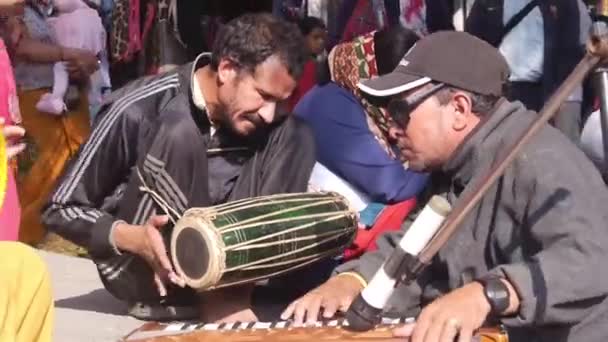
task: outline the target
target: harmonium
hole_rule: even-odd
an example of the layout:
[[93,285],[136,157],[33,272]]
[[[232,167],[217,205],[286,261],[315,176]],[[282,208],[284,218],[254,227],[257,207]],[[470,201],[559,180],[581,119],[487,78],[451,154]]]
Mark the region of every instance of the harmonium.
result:
[[[165,324],[157,323],[148,323],[124,337],[120,342],[200,342],[204,341],[225,342],[253,342],[262,341],[266,342],[285,341],[338,341],[377,342],[395,342],[404,340],[392,336],[392,330],[398,326],[413,321],[413,319],[385,319],[375,329],[367,332],[353,332],[348,330],[348,322],[344,319],[329,320],[303,327],[294,327],[290,321],[265,322],[208,324],[186,323],[182,322]],[[474,336],[473,342],[508,342],[507,334],[501,327],[479,329]]]

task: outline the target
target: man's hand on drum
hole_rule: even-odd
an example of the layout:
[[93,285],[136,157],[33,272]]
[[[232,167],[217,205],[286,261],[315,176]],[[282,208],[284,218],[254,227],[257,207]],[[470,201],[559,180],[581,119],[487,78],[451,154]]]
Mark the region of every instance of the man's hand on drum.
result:
[[167,292],[165,284],[170,282],[181,287],[185,286],[183,279],[176,274],[170,262],[160,229],[168,223],[168,216],[161,216],[155,215],[150,217],[144,226],[137,226],[124,223],[119,223],[113,231],[112,239],[118,249],[127,251],[140,256],[151,266],[155,273],[154,280],[161,296],[166,296]]
[[281,315],[281,319],[286,320],[293,317],[294,325],[299,326],[304,324],[314,324],[318,319],[319,313],[323,310],[323,317],[328,319],[334,316],[338,311],[345,312],[355,298],[363,290],[363,284],[355,277],[346,274],[333,277],[323,284],[302,297],[291,303]]

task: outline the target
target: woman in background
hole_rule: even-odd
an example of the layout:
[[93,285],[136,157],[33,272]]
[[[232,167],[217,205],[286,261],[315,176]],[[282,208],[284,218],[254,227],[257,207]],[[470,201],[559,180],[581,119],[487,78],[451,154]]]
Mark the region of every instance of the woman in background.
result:
[[[50,278],[46,265],[33,249],[23,244],[12,241],[0,241],[0,302],[0,341],[17,341],[50,342],[52,338],[54,312]],[[24,129],[15,125],[20,119],[13,74],[4,38],[10,47],[18,38],[7,34],[4,19],[0,24],[0,57],[0,133],[6,141],[6,159],[0,161],[9,165],[6,193],[4,195],[4,201],[0,201],[0,240],[16,240],[18,232],[20,211],[11,164],[14,159],[26,146],[18,140],[25,134]],[[6,14],[12,14],[18,4],[12,0],[0,0],[0,15],[6,18]]]
[[96,56],[87,51],[62,47],[54,42],[49,25],[46,20],[50,10],[44,1],[27,1],[22,15],[10,18],[8,35],[19,37],[9,49],[14,51],[13,62],[21,112],[23,117],[22,124],[27,133],[25,137],[27,148],[20,157],[19,164],[18,188],[22,212],[20,230],[20,240],[30,244],[39,242],[46,233],[40,222],[41,208],[68,160],[73,156],[89,132],[90,125],[86,92],[80,92],[81,95],[72,106],[68,105],[68,110],[63,116],[52,116],[39,112],[35,105],[43,94],[49,92],[53,84],[53,64],[62,61],[67,62],[71,80],[83,81],[98,68],[98,61]]
[[330,52],[324,72],[320,72],[317,86],[310,90],[295,107],[294,112],[311,126],[314,132],[317,148],[317,161],[325,168],[345,181],[370,202],[388,204],[400,202],[414,197],[423,190],[428,175],[408,170],[392,151],[393,142],[389,134],[390,117],[382,107],[374,104],[359,91],[357,87],[359,80],[373,77],[391,72],[418,39],[414,32],[399,26],[396,27],[364,35],[351,42],[339,44]]

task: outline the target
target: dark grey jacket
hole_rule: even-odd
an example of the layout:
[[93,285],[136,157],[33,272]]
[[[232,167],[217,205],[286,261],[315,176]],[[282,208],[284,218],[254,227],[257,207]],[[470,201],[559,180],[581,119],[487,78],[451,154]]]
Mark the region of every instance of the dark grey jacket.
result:
[[[511,341],[608,341],[608,276],[603,274],[608,263],[608,190],[594,166],[566,137],[550,126],[546,126],[529,143],[447,243],[414,285],[400,287],[392,299],[388,310],[410,315],[436,297],[489,272],[506,276],[515,287],[521,299],[519,316],[502,320],[510,329]],[[441,171],[434,174],[432,192],[445,194],[452,203],[472,188],[470,184],[477,182],[503,152],[503,147],[512,143],[530,123],[536,114],[525,110],[521,104],[501,101],[485,122],[479,126],[456,152],[453,158]],[[402,232],[382,237],[378,244],[379,251],[364,255],[360,260],[345,264],[337,272],[356,271],[369,280],[402,236]]]

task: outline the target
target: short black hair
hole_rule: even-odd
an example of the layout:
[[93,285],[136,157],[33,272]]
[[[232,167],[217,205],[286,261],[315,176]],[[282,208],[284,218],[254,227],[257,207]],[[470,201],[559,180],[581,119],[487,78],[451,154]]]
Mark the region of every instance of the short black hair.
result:
[[222,59],[229,59],[248,72],[253,72],[257,66],[272,56],[277,56],[285,66],[292,77],[297,80],[301,75],[304,63],[310,58],[303,48],[304,44],[304,39],[296,25],[266,13],[249,13],[233,19],[221,28],[214,43],[212,51],[211,67],[216,71]]
[[[404,56],[420,38],[415,32],[400,25],[377,31],[374,35],[374,48],[378,73],[379,77],[393,71]],[[323,85],[331,81],[330,69],[327,60],[323,60],[318,67],[317,78],[317,84]]]
[[309,16],[305,16],[307,17],[304,17],[298,21],[298,26],[303,36],[306,36],[312,32],[313,30],[318,29],[325,30],[326,26],[324,22],[320,19],[316,17]]
[[499,96],[491,95],[483,95],[464,90],[454,87],[450,86],[446,86],[435,94],[435,96],[440,104],[441,105],[446,105],[450,101],[452,93],[459,91],[468,94],[471,99],[472,105],[471,111],[479,117],[483,117],[490,113],[500,98]]

